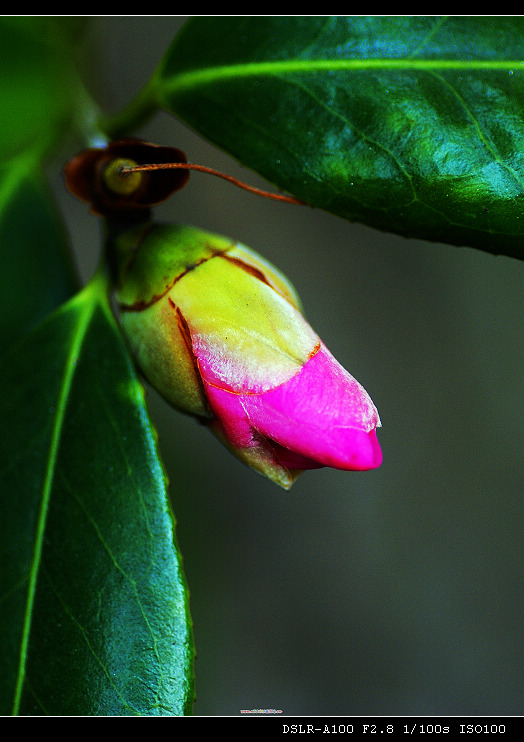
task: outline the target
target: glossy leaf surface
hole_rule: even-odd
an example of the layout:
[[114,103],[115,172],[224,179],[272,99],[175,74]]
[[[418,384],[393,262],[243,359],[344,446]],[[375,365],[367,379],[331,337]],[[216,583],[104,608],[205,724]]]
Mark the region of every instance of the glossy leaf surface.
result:
[[523,17],[326,16],[248,17],[198,17],[189,21],[172,45],[158,71],[155,90],[161,105],[283,190],[342,217],[399,234],[524,257],[522,212],[524,203],[524,23]]
[[0,542],[2,605],[0,617],[3,669],[0,685],[0,713],[28,715],[170,715],[190,713],[193,696],[193,650],[185,584],[174,540],[174,525],[166,495],[166,480],[158,462],[155,436],[145,411],[142,387],[137,380],[107,303],[104,283],[97,279],[42,323],[4,357],[1,365],[3,434],[0,440],[0,486],[3,502]]

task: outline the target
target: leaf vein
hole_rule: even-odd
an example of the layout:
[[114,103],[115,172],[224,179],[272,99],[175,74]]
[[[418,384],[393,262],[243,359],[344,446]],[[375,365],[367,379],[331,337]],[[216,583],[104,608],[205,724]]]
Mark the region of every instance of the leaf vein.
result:
[[495,71],[524,70],[524,60],[516,59],[453,59],[447,58],[425,59],[411,58],[400,58],[305,59],[279,60],[243,63],[200,68],[180,73],[163,80],[158,92],[161,97],[173,95],[200,86],[242,77],[269,76],[300,73],[305,74],[317,72],[353,71],[377,70],[384,71],[406,71],[410,70],[429,71],[443,71],[447,70],[464,71]]

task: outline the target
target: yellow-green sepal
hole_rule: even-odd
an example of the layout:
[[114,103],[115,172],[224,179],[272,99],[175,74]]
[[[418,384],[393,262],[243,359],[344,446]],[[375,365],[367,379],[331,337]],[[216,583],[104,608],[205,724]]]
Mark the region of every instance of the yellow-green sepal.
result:
[[150,305],[167,293],[181,276],[215,255],[231,248],[234,243],[231,239],[192,227],[175,224],[161,224],[145,223],[132,228],[120,234],[110,246],[117,266],[116,298],[121,307],[138,309]]

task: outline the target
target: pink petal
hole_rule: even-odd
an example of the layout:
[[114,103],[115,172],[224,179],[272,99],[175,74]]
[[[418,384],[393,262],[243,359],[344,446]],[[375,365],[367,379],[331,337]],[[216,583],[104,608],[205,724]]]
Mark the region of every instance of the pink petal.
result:
[[277,443],[282,449],[278,458],[289,468],[311,468],[323,466],[352,470],[363,470],[378,467],[383,459],[375,429],[380,423],[377,411],[366,391],[336,360],[322,343],[317,353],[313,355],[296,375],[276,388],[260,394],[243,394],[233,393],[210,384],[203,378],[211,409],[221,422],[225,434],[232,445],[239,448],[257,446],[257,434]]

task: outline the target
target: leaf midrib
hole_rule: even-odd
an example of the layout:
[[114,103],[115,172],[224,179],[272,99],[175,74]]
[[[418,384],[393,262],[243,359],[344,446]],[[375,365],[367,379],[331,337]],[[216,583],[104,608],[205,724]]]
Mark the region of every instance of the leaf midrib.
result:
[[172,94],[187,88],[192,88],[223,80],[260,76],[276,76],[294,73],[379,70],[388,71],[404,71],[413,70],[438,72],[447,70],[462,71],[524,71],[524,60],[498,59],[493,60],[427,59],[417,59],[405,58],[399,59],[377,58],[366,59],[356,58],[354,59],[334,59],[306,60],[298,59],[277,61],[266,61],[208,67],[176,74],[171,77],[162,79],[161,89]]
[[33,553],[29,573],[26,606],[23,624],[18,669],[12,711],[13,716],[18,715],[20,707],[26,673],[27,653],[31,627],[34,603],[42,556],[42,550],[49,506],[59,448],[67,404],[79,356],[90,320],[94,313],[97,302],[91,294],[96,283],[92,282],[66,306],[70,309],[73,302],[79,304],[77,322],[74,334],[71,332],[71,340],[58,395],[48,452],[44,478],[42,484],[40,502]]

